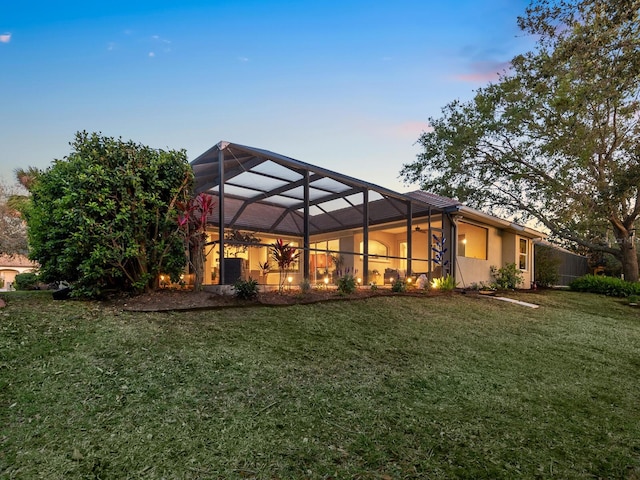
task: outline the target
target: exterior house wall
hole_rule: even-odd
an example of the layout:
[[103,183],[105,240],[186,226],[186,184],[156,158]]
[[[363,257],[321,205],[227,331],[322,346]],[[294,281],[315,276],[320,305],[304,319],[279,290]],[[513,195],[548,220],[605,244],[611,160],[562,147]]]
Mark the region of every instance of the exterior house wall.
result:
[[480,226],[487,229],[487,246],[486,259],[470,258],[459,256],[456,259],[458,263],[456,275],[456,279],[460,284],[461,287],[467,287],[475,283],[490,283],[492,280],[490,274],[490,267],[493,265],[501,265],[503,257],[503,246],[504,236],[508,234],[496,228],[474,223],[473,225]]
[[499,268],[504,267],[508,263],[516,262],[516,245],[517,237],[514,233],[504,232],[503,234],[502,257],[502,261],[496,265]]
[[527,244],[527,251],[526,268],[521,270],[523,277],[523,282],[521,287],[528,288],[533,280],[533,255],[532,250],[533,246],[530,239],[508,232],[503,232],[503,255],[502,262],[496,265],[499,268],[504,266],[509,263],[515,263],[517,267],[519,264],[519,245],[520,239],[526,240]]
[[[455,251],[456,259],[455,278],[461,288],[466,288],[475,283],[491,283],[490,266],[501,268],[508,263],[519,263],[519,244],[521,237],[527,241],[527,263],[523,273],[524,281],[521,287],[528,288],[533,277],[533,245],[532,240],[482,221],[466,218],[458,222],[475,228],[475,232],[464,228],[453,235],[449,229],[441,230],[446,239],[447,256]],[[410,275],[415,276],[429,271],[428,258],[433,241],[428,230],[413,230],[411,234],[411,272],[407,272],[406,250],[408,246],[406,228],[396,223],[386,229],[377,229],[369,231],[369,239],[383,244],[387,249],[387,255],[393,258],[370,257],[368,268],[368,281],[381,285],[390,283],[389,277]],[[339,251],[344,261],[341,269],[348,271],[364,281],[363,260],[361,253],[362,231],[352,230],[315,236],[309,240],[312,245],[327,243],[330,253]],[[265,246],[250,248],[239,256],[246,259],[248,268],[246,273],[263,284],[277,285],[279,281],[279,272],[270,257],[268,245],[275,241],[273,237],[255,232]],[[217,269],[217,246],[207,255],[205,284],[216,284],[219,280],[212,275]],[[302,253],[298,265],[289,274],[292,278],[292,286],[297,287],[303,279]],[[317,273],[324,263],[318,267],[313,261],[309,279],[312,284],[323,284],[325,273]],[[268,275],[261,276],[258,263],[269,259],[272,269]],[[328,276],[331,283],[335,282],[334,265],[328,264]],[[282,239],[301,247],[301,239],[291,237]],[[478,240],[478,229],[486,230],[486,239]],[[433,223],[434,234],[442,223]],[[435,276],[439,275],[435,265],[431,268]],[[210,239],[215,240],[218,236],[212,232]],[[463,248],[460,242],[464,238],[466,243]]]

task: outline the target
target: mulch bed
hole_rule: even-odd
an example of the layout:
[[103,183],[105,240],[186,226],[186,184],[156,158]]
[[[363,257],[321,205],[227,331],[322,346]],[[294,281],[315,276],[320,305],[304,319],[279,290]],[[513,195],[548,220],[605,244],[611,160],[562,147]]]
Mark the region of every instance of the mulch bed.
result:
[[149,312],[178,311],[241,307],[260,305],[273,306],[282,306],[334,301],[357,300],[371,297],[408,295],[425,297],[437,295],[437,293],[421,291],[398,293],[393,292],[389,289],[382,289],[372,290],[368,288],[362,288],[349,295],[341,295],[335,290],[314,289],[306,293],[302,293],[298,291],[272,292],[261,292],[254,300],[241,300],[229,295],[221,295],[203,291],[197,292],[181,290],[161,290],[116,301],[124,311]]

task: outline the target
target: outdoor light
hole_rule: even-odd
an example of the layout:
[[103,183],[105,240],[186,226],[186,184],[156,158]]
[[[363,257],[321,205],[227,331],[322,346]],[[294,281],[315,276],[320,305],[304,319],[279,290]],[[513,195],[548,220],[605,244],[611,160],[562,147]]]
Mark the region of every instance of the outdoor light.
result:
[[326,289],[329,282],[329,278],[327,277],[324,278],[325,287]]
[[288,284],[288,289],[291,290],[291,284],[293,280],[292,276],[290,276],[287,278]]
[[359,276],[357,279],[357,284],[360,285],[362,281],[362,280]]
[[406,280],[409,285],[412,281],[412,278],[411,277],[407,277],[407,280]]

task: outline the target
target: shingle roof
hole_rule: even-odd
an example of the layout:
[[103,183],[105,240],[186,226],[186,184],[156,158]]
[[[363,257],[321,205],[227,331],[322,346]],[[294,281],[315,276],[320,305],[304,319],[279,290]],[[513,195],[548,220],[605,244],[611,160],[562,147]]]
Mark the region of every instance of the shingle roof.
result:
[[0,269],[7,267],[28,267],[32,268],[37,265],[33,262],[32,262],[26,257],[22,255],[16,255],[12,256],[6,255],[0,255]]
[[435,194],[420,190],[409,192],[405,194],[409,196],[437,208],[444,209],[448,208],[462,205],[462,203],[457,200],[446,197],[440,196]]

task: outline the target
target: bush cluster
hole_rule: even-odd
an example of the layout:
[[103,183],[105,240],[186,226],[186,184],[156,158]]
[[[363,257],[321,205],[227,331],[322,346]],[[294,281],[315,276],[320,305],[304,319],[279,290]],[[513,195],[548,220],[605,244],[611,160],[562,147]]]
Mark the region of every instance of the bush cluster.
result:
[[309,280],[305,278],[300,283],[300,289],[301,293],[306,294],[310,292],[311,288],[311,284]]
[[391,288],[392,292],[405,292],[407,287],[406,282],[400,278],[396,278],[392,283]]
[[38,275],[34,273],[28,272],[27,273],[17,274],[14,281],[13,285],[16,290],[34,290],[38,289]]
[[536,246],[535,255],[535,280],[538,285],[544,287],[551,287],[557,284],[560,278],[559,269],[562,262],[558,252],[554,248],[544,245]]
[[357,287],[357,283],[355,277],[349,273],[338,278],[337,283],[337,289],[339,293],[344,294],[351,294],[355,292]]
[[619,278],[603,276],[585,275],[575,280],[569,285],[570,289],[577,291],[602,294],[614,297],[627,297],[631,295],[640,295],[640,282],[629,282]]
[[446,276],[439,278],[434,279],[433,288],[437,289],[441,291],[453,291],[458,285],[453,276],[448,273]]
[[255,298],[258,294],[258,284],[257,280],[250,278],[247,280],[238,279],[233,286],[235,292],[235,296],[240,299],[246,300]]
[[490,267],[490,272],[491,276],[494,280],[495,286],[499,289],[515,289],[519,284],[523,283],[523,274],[518,268],[515,263],[508,263],[503,267],[498,269],[497,267],[493,266]]

